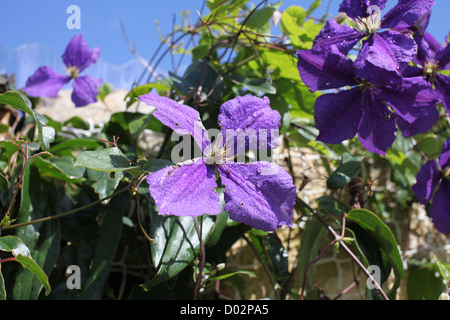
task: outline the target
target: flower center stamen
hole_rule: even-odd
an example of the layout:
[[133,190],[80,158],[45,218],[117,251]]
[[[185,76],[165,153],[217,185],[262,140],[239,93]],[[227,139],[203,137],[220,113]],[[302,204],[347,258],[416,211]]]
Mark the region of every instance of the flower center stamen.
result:
[[220,164],[226,161],[232,160],[237,156],[235,155],[230,156],[231,152],[231,147],[227,148],[226,143],[227,145],[228,140],[227,140],[224,145],[224,140],[222,135],[220,134],[216,140],[215,139],[214,145],[211,151],[207,157],[206,159],[206,163],[209,164]]
[[437,72],[439,70],[439,66],[437,61],[433,60],[431,60],[425,64],[424,69],[424,75],[429,83],[433,83]]
[[66,69],[68,74],[73,78],[77,78],[79,75],[79,69],[75,66],[71,66]]
[[373,34],[380,29],[381,25],[381,11],[378,6],[373,5],[369,7],[367,11],[369,15],[368,17],[360,18],[355,18],[355,20],[358,30],[359,30],[364,33],[369,35]]

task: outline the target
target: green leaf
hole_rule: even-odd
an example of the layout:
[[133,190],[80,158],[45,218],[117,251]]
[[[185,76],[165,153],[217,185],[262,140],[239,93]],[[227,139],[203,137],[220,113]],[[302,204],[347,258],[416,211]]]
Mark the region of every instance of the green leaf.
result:
[[306,18],[306,13],[305,9],[299,6],[290,6],[282,13],[281,20],[281,29],[284,34],[289,35],[293,35],[297,34],[299,29],[300,29],[304,22],[305,16]]
[[[35,165],[39,170],[42,177],[46,177],[51,178],[58,179],[62,181],[74,183],[80,183],[86,180],[82,177],[85,169],[80,167],[72,169],[73,161],[71,157],[58,158],[53,161],[45,159],[41,157],[34,157],[33,161]],[[64,167],[66,171],[59,167],[60,166]]]
[[138,166],[132,166],[126,157],[119,148],[111,147],[112,148],[101,149],[94,151],[84,151],[79,154],[73,167],[81,166],[95,170],[102,171],[111,172],[124,171],[139,168]]
[[9,190],[10,186],[9,180],[0,172],[0,191],[5,191]]
[[[380,271],[379,278],[379,284],[382,285],[387,279],[392,270],[390,264],[386,262],[385,255],[384,255],[380,246],[369,233],[352,221],[347,221],[346,226],[346,232],[351,234],[357,249],[360,253],[362,263],[367,267],[370,266],[378,266]],[[382,298],[377,289],[370,289],[366,286],[366,300],[381,300]]]
[[145,114],[137,112],[117,112],[112,114],[110,120],[104,125],[103,133],[110,137],[117,136],[119,132],[119,135],[121,146],[126,150],[130,150],[130,152],[135,153],[136,144],[139,137],[146,128],[154,131],[161,132],[163,127],[160,121],[155,118],[150,114]]
[[386,158],[390,161],[397,165],[399,165],[395,168],[400,170],[405,171],[406,169],[410,171],[415,175],[417,174],[420,168],[414,163],[411,160],[404,152],[391,148],[387,150],[386,154]]
[[288,279],[289,275],[289,268],[288,253],[286,249],[283,245],[280,239],[274,234],[269,234],[263,238],[265,244],[267,248],[267,254],[272,267],[275,278],[279,283],[284,283]]
[[390,229],[380,218],[370,211],[363,209],[355,209],[348,212],[347,219],[354,222],[368,233],[373,240],[378,244],[387,262],[393,269],[395,277],[395,281],[393,286],[389,295],[395,299],[396,291],[400,284],[400,280],[402,279],[404,274],[403,263],[394,235]]
[[442,263],[434,254],[433,257],[435,259],[441,275],[448,284],[450,284],[450,265]]
[[342,157],[340,164],[336,170],[331,174],[327,180],[327,188],[334,190],[344,187],[346,185],[358,175],[361,169],[361,162],[364,157],[362,156],[358,156],[354,157],[347,153],[345,153]]
[[421,151],[426,155],[429,160],[437,158],[440,155],[445,138],[443,137],[439,137],[433,134],[430,135],[420,140],[417,145],[416,148]]
[[161,216],[155,213],[153,208],[154,204],[151,204],[151,210],[152,214],[151,219],[150,237],[158,244],[151,247],[152,258],[153,262],[157,269],[157,273],[155,277],[142,285],[145,289],[168,280],[176,275],[184,269],[188,264],[192,262],[199,252],[200,248],[200,243],[198,234],[195,226],[194,219],[198,221],[201,226],[203,243],[207,243],[210,233],[214,226],[215,219],[211,216],[195,217]]
[[408,263],[408,270],[406,280],[406,291],[408,300],[437,300],[441,293],[445,291],[446,286],[441,277],[436,277],[436,269],[434,264],[429,262],[418,262],[413,260]]
[[141,170],[146,173],[152,173],[160,170],[168,166],[173,165],[173,162],[163,159],[150,159],[148,160],[139,160],[138,164]]
[[99,100],[104,102],[105,96],[112,92],[113,88],[113,85],[109,83],[103,83],[101,87],[99,89],[99,93],[97,97],[98,99]]
[[276,88],[270,83],[269,79],[265,79],[251,78],[239,75],[234,75],[226,77],[229,79],[233,82],[235,83],[243,86],[249,90],[257,95],[264,94],[275,94],[276,92]]
[[[42,179],[38,170],[32,163],[29,163],[25,171],[21,196],[20,209],[17,218],[18,223],[25,222],[38,219],[56,214],[57,195],[58,193],[55,184],[44,179]],[[30,258],[32,258],[39,267],[36,272],[40,272],[39,269],[47,275],[51,273],[60,253],[60,229],[58,220],[52,220],[44,223],[35,224],[19,227],[14,230],[16,236],[20,238],[29,249],[31,254]],[[16,276],[14,285],[12,289],[12,298],[22,300],[33,300],[38,299],[40,292],[44,286],[48,290],[46,283],[42,283],[41,278],[36,278],[35,270],[24,269],[19,271]]]
[[287,9],[283,13],[281,17],[281,29],[285,35],[289,36],[289,38],[295,48],[303,50],[304,49],[310,49],[316,36],[320,31],[323,25],[322,23],[318,23],[313,19],[307,20],[305,23],[305,18],[310,15],[310,11],[314,10],[314,5],[317,5],[317,0],[311,7],[307,12],[303,7],[296,6],[292,6]]
[[[46,289],[48,294],[51,290],[47,275],[45,273],[36,262],[32,259],[29,248],[23,243],[21,239],[15,236],[5,236],[0,238],[0,250],[10,252],[16,257],[15,261],[19,262],[25,268],[31,272],[33,276],[35,276]],[[20,278],[18,276],[16,280],[20,282]],[[4,281],[0,278],[0,282]],[[0,290],[2,286],[0,283]],[[0,292],[0,296],[2,295]]]
[[73,157],[72,154],[73,151],[79,149],[94,149],[98,148],[103,145],[97,139],[91,138],[78,138],[74,139],[70,139],[64,140],[59,143],[53,145],[48,151],[54,155],[69,156],[69,155]]
[[270,20],[273,15],[274,12],[278,9],[282,2],[278,2],[280,3],[268,5],[256,10],[251,14],[246,22],[245,26],[249,28],[255,29],[257,30],[265,26]]
[[307,11],[306,15],[309,15],[316,9],[321,5],[321,0],[315,0],[310,6],[308,10]]
[[324,196],[320,197],[316,200],[318,205],[318,210],[325,215],[332,216],[339,216],[343,215],[344,214],[342,213],[347,211],[347,207],[341,202],[337,199],[333,197],[329,196]]
[[34,118],[37,128],[37,133],[39,142],[42,149],[46,150],[50,148],[50,143],[54,140],[55,136],[55,132],[54,128],[46,126],[48,122],[47,118],[32,109],[32,105],[30,101],[26,96],[19,92],[15,91],[8,91],[0,95],[0,103],[12,106],[28,114]]
[[209,53],[211,46],[212,45],[207,43],[204,43],[200,44],[191,50],[192,58],[192,62],[195,62],[202,59]]
[[321,249],[320,247],[321,243],[327,234],[327,229],[314,218],[315,217],[310,216],[306,221],[305,227],[301,234],[300,243],[298,254],[298,264],[297,273],[300,280],[300,284],[303,285],[303,280],[306,275],[306,280],[305,289],[311,289],[313,285],[313,277],[315,270],[315,265],[313,265],[307,269],[309,263],[315,259],[316,259]]
[[[87,176],[89,181],[95,181],[92,185],[95,191],[98,195],[100,199],[105,197],[113,193],[113,192],[117,187],[124,176],[123,171],[119,171],[111,173],[111,172],[100,171],[91,169],[87,169]],[[105,200],[103,203],[106,204],[111,200]]]
[[[46,274],[41,268],[31,257],[20,255],[19,254],[16,258],[17,263],[18,262],[22,264],[21,265],[32,273],[40,282],[45,288],[46,290],[46,295],[48,295],[51,291],[50,282],[49,284],[48,278]],[[21,283],[19,278],[16,280],[19,285],[23,285],[24,286],[28,284],[26,283]]]
[[77,116],[75,116],[63,122],[64,127],[65,126],[69,126],[75,128],[79,128],[85,130],[89,130],[90,126],[88,122]]
[[290,38],[294,46],[301,50],[307,50],[312,48],[314,40],[323,27],[323,24],[312,19],[305,22],[295,35],[290,35]]
[[127,192],[111,199],[106,212],[105,217],[102,223],[94,257],[92,261],[92,266],[91,271],[83,289],[82,296],[82,300],[98,300],[103,297],[104,291],[110,272],[111,266],[115,256],[120,238],[122,229],[124,212],[125,212],[130,195]]
[[10,252],[15,256],[21,255],[31,257],[30,251],[29,250],[27,246],[23,243],[21,239],[16,236],[3,236],[5,237],[0,237],[0,250],[3,251]]
[[144,95],[148,93],[153,89],[157,91],[159,95],[165,96],[166,92],[170,91],[170,87],[171,85],[169,81],[165,79],[166,80],[160,80],[150,83],[135,87],[126,95],[124,100],[127,102],[127,108],[131,106],[132,104],[137,102],[136,99],[142,95]]
[[180,77],[171,72],[169,72],[177,89],[184,95],[193,96],[201,85],[202,90],[200,94],[200,99],[208,100],[217,103],[221,103],[224,86],[222,78],[217,71],[213,69],[210,65],[205,62],[199,62],[199,61],[191,64],[187,69],[182,77]]
[[19,151],[20,153],[19,145],[22,150],[23,150],[25,145],[24,141],[18,140],[20,141],[14,141],[9,140],[5,141],[0,141],[0,149],[3,149],[2,154],[1,152],[2,158],[9,159],[14,153]]

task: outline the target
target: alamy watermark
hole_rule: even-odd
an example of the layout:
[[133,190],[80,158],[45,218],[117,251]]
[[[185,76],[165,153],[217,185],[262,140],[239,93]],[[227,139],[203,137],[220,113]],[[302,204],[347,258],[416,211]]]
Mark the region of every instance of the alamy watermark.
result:
[[71,290],[76,289],[81,289],[81,271],[79,266],[75,265],[69,265],[66,272],[67,273],[71,275],[67,278],[66,283],[67,288]]
[[67,18],[66,23],[66,25],[69,30],[77,29],[77,30],[81,29],[81,10],[79,6],[75,5],[69,5],[71,6],[67,7],[66,13],[71,15]]
[[370,273],[377,284],[375,284],[371,278],[368,278],[366,282],[366,284],[367,288],[371,290],[373,289],[377,289],[377,287],[379,287],[381,283],[381,270],[379,266],[377,265],[369,265],[367,269],[369,273]]

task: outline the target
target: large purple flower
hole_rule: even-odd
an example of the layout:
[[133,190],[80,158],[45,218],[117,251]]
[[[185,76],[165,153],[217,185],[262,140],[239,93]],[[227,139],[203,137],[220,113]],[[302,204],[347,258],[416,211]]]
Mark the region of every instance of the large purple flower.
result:
[[429,209],[429,213],[437,230],[446,234],[450,233],[450,157],[450,137],[444,143],[439,161],[439,169],[436,160],[429,160],[422,166],[417,176],[417,182],[412,188],[420,203],[427,204],[432,200],[432,203]]
[[258,148],[265,144],[269,149],[278,146],[278,141],[273,134],[268,133],[272,130],[278,130],[281,118],[278,112],[271,109],[269,99],[249,96],[235,98],[223,104],[220,109],[219,122],[221,131],[212,143],[199,119],[199,112],[190,107],[152,93],[138,97],[138,100],[157,109],[152,114],[164,124],[180,134],[190,134],[202,152],[202,156],[189,161],[185,161],[165,168],[149,175],[147,179],[151,195],[155,200],[159,214],[183,216],[216,215],[222,211],[217,191],[216,171],[225,189],[225,209],[231,219],[265,231],[272,231],[284,225],[289,227],[292,223],[293,213],[296,191],[292,177],[281,167],[269,161],[261,161],[246,163],[235,162],[234,160],[238,155],[234,144],[246,141],[250,143],[244,145],[243,150],[247,150],[256,138]]
[[396,79],[401,78],[402,72],[408,65],[417,51],[416,43],[406,30],[413,30],[416,23],[423,15],[428,15],[435,0],[400,0],[382,19],[381,12],[387,0],[345,0],[341,3],[339,11],[345,13],[353,20],[355,27],[339,24],[334,20],[329,20],[314,41],[313,48],[314,52],[327,52],[333,44],[345,55],[359,42],[363,41],[354,64],[356,68],[356,76],[371,81],[378,81],[384,79]]
[[[298,52],[298,70],[303,81],[312,91],[343,88],[343,90],[322,95],[317,98],[314,106],[316,127],[319,131],[318,140],[328,143],[337,144],[347,139],[352,139],[357,133],[361,142],[366,149],[372,152],[384,155],[395,139],[397,127],[401,129],[405,136],[410,136],[428,131],[438,119],[438,114],[436,106],[438,101],[430,84],[422,77],[399,78],[394,80],[388,79],[380,79],[369,81],[359,77],[352,60],[347,57],[334,45],[330,45],[327,52],[316,52],[312,50],[306,50]],[[350,87],[346,91],[343,87]]]
[[43,66],[37,69],[33,75],[29,77],[23,90],[27,95],[35,97],[56,97],[58,93],[64,85],[74,79],[73,85],[72,100],[77,107],[85,106],[89,104],[97,101],[98,90],[102,83],[102,79],[98,79],[88,76],[80,76],[80,73],[84,71],[87,67],[95,63],[99,56],[100,48],[89,49],[88,45],[81,34],[73,37],[70,41],[62,57],[64,63],[67,69],[68,75],[62,75],[56,72],[50,66]]

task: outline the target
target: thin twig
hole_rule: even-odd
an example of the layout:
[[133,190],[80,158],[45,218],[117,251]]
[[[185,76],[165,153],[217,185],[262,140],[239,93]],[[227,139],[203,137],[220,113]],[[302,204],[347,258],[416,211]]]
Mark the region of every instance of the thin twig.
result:
[[[263,0],[256,6],[252,10],[247,16],[241,25],[239,31],[235,34],[234,38],[235,38],[232,46],[231,47],[231,51],[226,62],[224,64],[220,74],[220,77],[218,77],[207,96],[208,97],[213,93],[217,86],[220,82],[221,76],[222,78],[225,73],[227,69],[231,59],[232,54],[234,51],[234,49],[237,44],[239,37],[242,32],[245,25],[249,19],[253,14],[262,4],[266,2],[266,0]],[[227,52],[229,48],[227,48],[225,52]]]
[[279,294],[276,290],[276,282],[270,270],[259,253],[252,241],[244,234],[244,238],[247,244],[252,250],[253,251],[263,267],[264,270],[270,281],[276,300],[280,300]]
[[55,215],[42,218],[26,222],[0,227],[0,231],[17,228],[20,227],[38,223],[43,222],[54,220],[74,213],[84,210],[93,206],[101,203],[106,200],[123,193],[129,190],[128,186],[110,195],[100,199],[87,205],[62,213]]
[[193,295],[193,300],[197,300],[198,293],[200,288],[200,286],[203,270],[205,263],[205,249],[203,241],[202,233],[203,225],[203,216],[201,216],[201,223],[200,227],[198,222],[197,217],[193,217],[194,224],[196,228],[199,237],[200,255],[200,262],[199,271],[197,276]]
[[314,259],[308,263],[305,269],[302,286],[300,299],[303,300],[304,298],[304,294],[306,286],[307,278],[308,273],[311,266],[322,258],[322,256],[338,241],[335,239],[327,245],[327,247]]
[[28,163],[29,158],[28,145],[26,141],[24,141],[25,147],[25,151],[14,141],[11,142],[19,149],[20,153],[22,153],[24,157],[24,161],[22,170],[18,178],[14,188],[12,199],[10,203],[6,212],[5,216],[9,216],[10,214],[17,197],[17,195],[19,191],[22,186],[23,180]]
[[137,217],[140,228],[144,235],[151,243],[155,245],[157,244],[147,233],[143,227],[142,222],[141,224],[140,211],[140,198],[139,193],[136,193],[136,203]]
[[317,211],[312,208],[307,204],[303,203],[307,208],[326,228],[334,238],[333,243],[338,243],[350,256],[357,264],[361,269],[374,284],[376,289],[377,289],[385,300],[389,300],[389,299],[381,287],[376,280],[372,275],[366,268],[364,265],[348,247],[344,241],[342,236],[338,235],[334,229],[317,213]]
[[137,53],[135,49],[131,44],[128,38],[123,21],[120,18],[120,23],[122,32],[128,47],[130,51],[136,58],[146,69],[149,72],[154,76],[157,80],[161,78],[159,74],[154,70],[148,62]]

